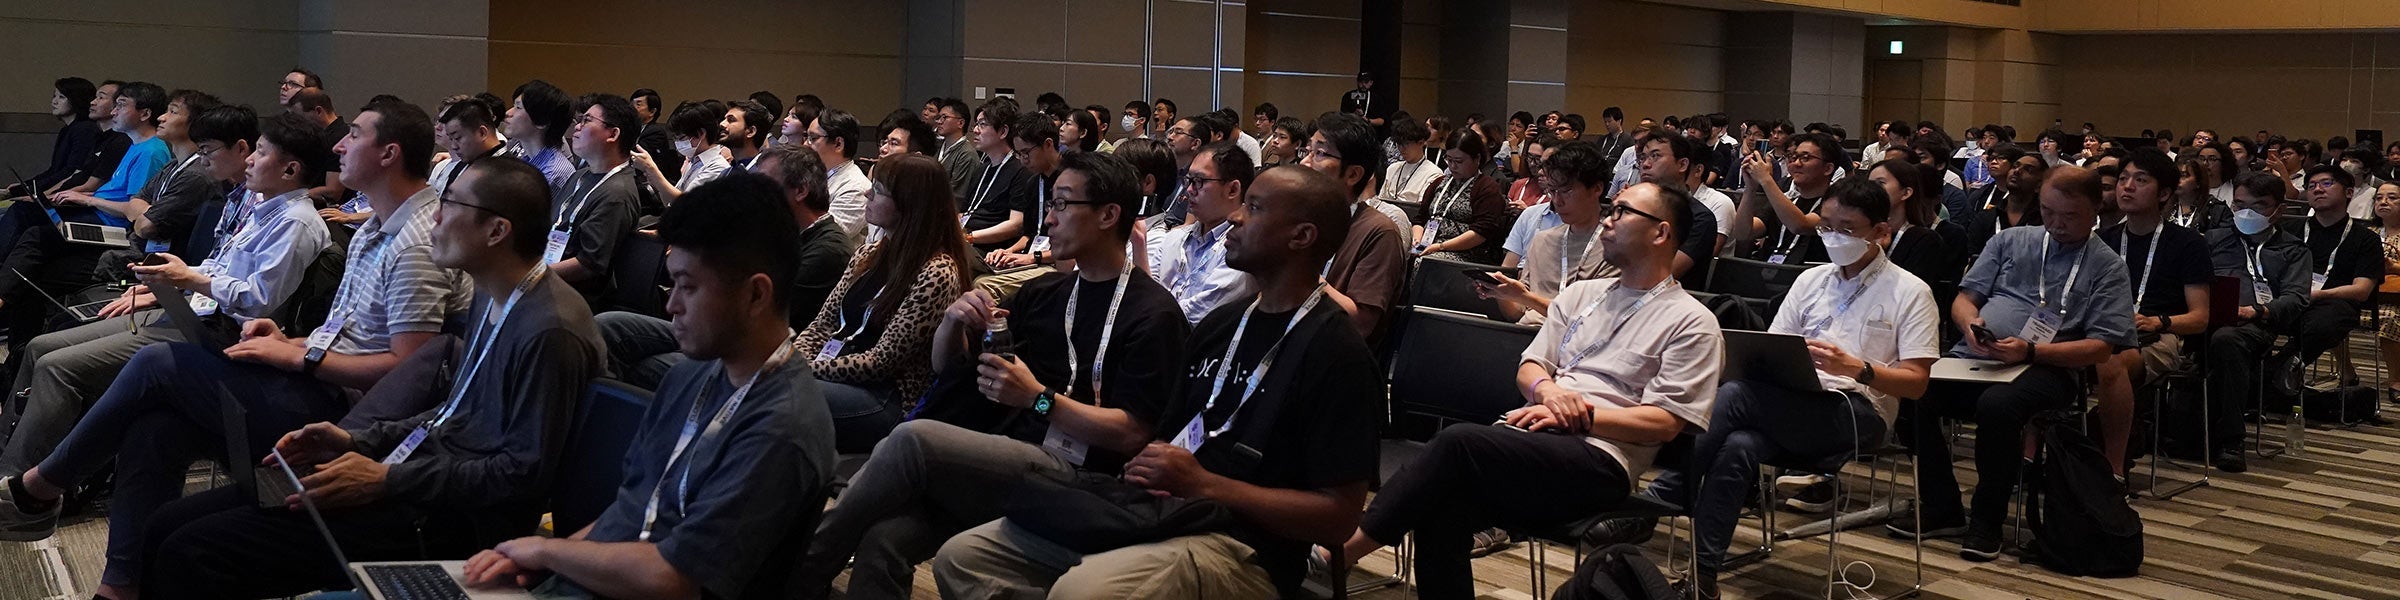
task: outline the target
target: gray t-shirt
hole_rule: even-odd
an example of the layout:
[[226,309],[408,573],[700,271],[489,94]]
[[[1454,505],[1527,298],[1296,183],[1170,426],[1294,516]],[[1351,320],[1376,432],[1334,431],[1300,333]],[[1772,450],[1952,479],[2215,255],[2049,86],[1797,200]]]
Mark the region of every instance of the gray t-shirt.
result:
[[575,259],[593,276],[575,285],[588,302],[596,304],[614,287],[611,272],[615,250],[624,236],[629,235],[635,226],[639,192],[635,174],[630,172],[595,173],[583,170],[570,178],[572,184],[554,198],[548,225],[567,224],[572,226],[572,234],[560,260]]

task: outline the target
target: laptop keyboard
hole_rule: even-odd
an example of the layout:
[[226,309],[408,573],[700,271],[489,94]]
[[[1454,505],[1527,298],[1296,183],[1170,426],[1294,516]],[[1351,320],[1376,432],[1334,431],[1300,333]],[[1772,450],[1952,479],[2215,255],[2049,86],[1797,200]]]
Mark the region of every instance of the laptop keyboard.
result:
[[422,564],[418,565],[379,565],[362,567],[370,581],[382,591],[385,600],[467,600],[468,596],[440,565]]

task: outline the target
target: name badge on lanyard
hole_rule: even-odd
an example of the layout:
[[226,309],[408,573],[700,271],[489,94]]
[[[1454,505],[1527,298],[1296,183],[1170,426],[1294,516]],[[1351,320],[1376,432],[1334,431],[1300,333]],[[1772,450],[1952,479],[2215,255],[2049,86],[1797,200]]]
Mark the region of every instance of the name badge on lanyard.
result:
[[306,342],[306,347],[310,352],[322,353],[328,350],[346,323],[349,317],[348,313],[338,313],[330,316],[318,329],[311,333]]
[[1414,245],[1413,250],[1418,253],[1422,252],[1432,244],[1439,231],[1441,224],[1440,218],[1434,217],[1426,220],[1422,227],[1424,231]]
[[1051,238],[1046,235],[1042,235],[1033,237],[1028,247],[1028,252],[1035,253],[1045,253],[1050,251],[1051,247]]
[[145,252],[154,253],[166,252],[170,250],[170,243],[158,240],[147,240],[145,243]]
[[2311,293],[2325,289],[2329,278],[2327,274],[2318,273],[2311,275]]
[[2037,310],[2027,321],[2019,337],[2034,344],[2040,344],[2051,343],[2055,338],[2060,324],[2061,318],[2058,313],[2043,308]]
[[566,226],[549,231],[548,240],[543,254],[542,263],[546,265],[560,262],[571,240],[571,229]]
[[1054,453],[1067,462],[1079,467],[1085,464],[1088,456],[1089,446],[1054,425],[1048,429],[1041,447]]

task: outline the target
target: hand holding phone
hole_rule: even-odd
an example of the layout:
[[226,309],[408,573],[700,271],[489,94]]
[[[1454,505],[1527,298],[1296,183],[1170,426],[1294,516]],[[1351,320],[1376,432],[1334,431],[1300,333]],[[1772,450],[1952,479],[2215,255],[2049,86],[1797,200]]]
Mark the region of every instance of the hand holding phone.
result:
[[1978,344],[1985,346],[1992,346],[1998,341],[1998,337],[1989,329],[1983,325],[1979,324],[1971,325],[1971,330]]

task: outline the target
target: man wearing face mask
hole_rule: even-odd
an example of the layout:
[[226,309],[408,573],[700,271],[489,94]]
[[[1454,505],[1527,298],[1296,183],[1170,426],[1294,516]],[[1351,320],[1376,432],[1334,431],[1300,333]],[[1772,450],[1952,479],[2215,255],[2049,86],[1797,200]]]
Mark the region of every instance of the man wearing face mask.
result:
[[2211,394],[2209,442],[2216,468],[2237,474],[2246,470],[2246,461],[2240,448],[2244,434],[2243,417],[2267,362],[2260,360],[2277,335],[2293,333],[2310,303],[2310,276],[2314,271],[2308,248],[2296,237],[2273,225],[2279,217],[2284,182],[2270,173],[2247,173],[2235,180],[2233,228],[2211,230],[2208,240],[2215,274],[2238,277],[2236,319],[2213,331],[2208,338],[2209,388],[2230,391]]

